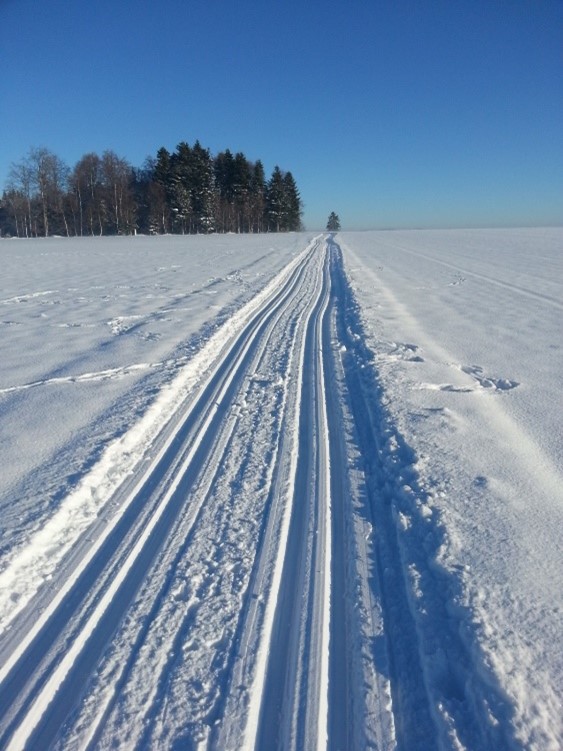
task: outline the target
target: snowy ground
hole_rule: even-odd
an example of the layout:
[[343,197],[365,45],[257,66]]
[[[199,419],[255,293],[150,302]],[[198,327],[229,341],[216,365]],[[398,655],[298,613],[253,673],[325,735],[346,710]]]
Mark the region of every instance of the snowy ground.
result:
[[563,229],[341,233],[336,236],[293,235],[2,241],[0,401],[0,745],[3,749],[156,748],[558,749],[562,746],[563,488],[561,406],[563,279]]

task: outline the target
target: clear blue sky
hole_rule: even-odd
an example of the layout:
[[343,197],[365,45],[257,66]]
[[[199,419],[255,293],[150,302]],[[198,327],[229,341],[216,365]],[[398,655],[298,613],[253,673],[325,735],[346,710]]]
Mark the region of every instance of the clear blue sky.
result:
[[10,164],[21,160],[32,146],[47,146],[71,166],[85,153],[111,149],[138,167],[162,145],[173,151],[178,142],[199,140],[214,153],[227,148],[263,161],[269,174],[275,164],[293,172],[302,195],[306,227],[323,227],[331,210],[337,211],[345,228],[563,224],[563,0],[196,0],[0,0],[0,187],[5,184]]

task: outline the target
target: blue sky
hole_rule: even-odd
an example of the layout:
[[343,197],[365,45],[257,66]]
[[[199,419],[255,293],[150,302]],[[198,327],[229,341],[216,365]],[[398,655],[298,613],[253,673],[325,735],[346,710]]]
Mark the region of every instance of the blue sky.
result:
[[330,211],[337,211],[345,228],[486,226],[563,224],[563,0],[253,0],[97,0],[88,4],[71,0],[0,0],[0,187],[5,184],[10,164],[23,158],[32,146],[46,146],[72,166],[84,153],[111,149],[138,167],[162,145],[172,151],[180,140],[199,141],[214,153],[227,148],[244,152],[249,159],[262,159],[269,173],[275,164],[294,173],[304,204],[304,222],[309,229],[323,227]]

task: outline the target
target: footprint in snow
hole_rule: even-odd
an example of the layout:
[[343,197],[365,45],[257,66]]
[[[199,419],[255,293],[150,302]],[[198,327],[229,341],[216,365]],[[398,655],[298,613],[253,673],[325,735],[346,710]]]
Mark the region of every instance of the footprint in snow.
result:
[[424,362],[424,358],[417,354],[419,346],[411,343],[391,342],[390,345],[391,348],[388,357],[392,359],[400,360],[408,362]]
[[479,366],[471,365],[473,366],[460,366],[460,369],[465,373],[469,375],[483,388],[505,391],[510,390],[520,385],[519,382],[513,380],[488,376],[484,374],[483,369]]
[[466,278],[461,275],[456,275],[453,281],[448,284],[448,286],[458,286],[462,284],[466,281]]
[[471,386],[457,385],[449,383],[442,384],[420,383],[417,387],[418,389],[437,390],[445,392],[458,393],[471,393],[484,389],[492,391],[508,391],[517,387],[520,383],[514,380],[489,376],[485,374],[480,366],[466,366],[456,365],[457,368],[474,379],[475,385]]

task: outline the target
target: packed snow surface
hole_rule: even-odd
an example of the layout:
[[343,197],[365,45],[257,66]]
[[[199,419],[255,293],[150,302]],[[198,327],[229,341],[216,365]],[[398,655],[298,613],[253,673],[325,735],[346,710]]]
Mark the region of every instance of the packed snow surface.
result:
[[563,453],[562,400],[563,229],[515,229],[189,237],[2,240],[0,408],[0,747],[12,749],[273,749],[560,749],[563,745],[563,551]]

